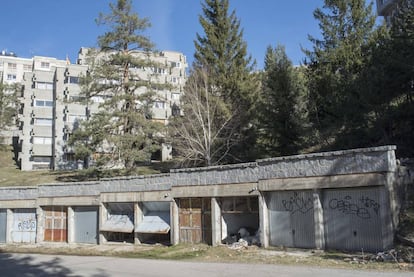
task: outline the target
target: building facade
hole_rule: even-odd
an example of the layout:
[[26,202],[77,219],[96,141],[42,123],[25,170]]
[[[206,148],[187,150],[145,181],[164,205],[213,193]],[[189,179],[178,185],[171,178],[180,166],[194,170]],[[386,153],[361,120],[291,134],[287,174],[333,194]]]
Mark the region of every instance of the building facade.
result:
[[[76,64],[72,64],[66,60],[59,60],[54,58],[36,56],[31,59],[23,59],[10,55],[0,56],[0,72],[3,76],[3,82],[9,83],[13,82],[22,84],[18,119],[19,125],[9,136],[14,136],[19,154],[18,159],[22,170],[53,169],[73,169],[83,166],[74,159],[74,151],[66,144],[74,129],[84,120],[98,111],[99,105],[104,99],[100,97],[92,97],[92,103],[86,104],[81,103],[80,95],[81,89],[79,82],[80,76],[85,75],[88,69],[86,56],[87,48],[81,48],[78,57]],[[169,118],[178,106],[185,82],[187,65],[186,58],[182,53],[171,51],[151,53],[151,60],[165,64],[166,69],[142,68],[139,73],[141,78],[157,75],[157,81],[171,84],[171,89],[159,90],[154,103],[152,119],[162,123],[167,124]],[[171,147],[163,144],[160,160],[167,160],[171,158]],[[143,55],[143,52],[136,52],[135,55]]]
[[395,146],[376,147],[265,159],[249,163],[199,168],[176,169],[164,174],[144,176],[131,176],[103,179],[92,182],[77,182],[41,185],[34,187],[0,187],[0,243],[82,243],[103,244],[116,242],[136,244],[145,243],[163,243],[167,244],[190,243],[206,243],[214,246],[235,243],[241,238],[251,245],[354,251],[377,252],[392,248],[395,232],[398,226],[399,214],[406,186],[413,183],[412,176],[399,165],[395,156]]

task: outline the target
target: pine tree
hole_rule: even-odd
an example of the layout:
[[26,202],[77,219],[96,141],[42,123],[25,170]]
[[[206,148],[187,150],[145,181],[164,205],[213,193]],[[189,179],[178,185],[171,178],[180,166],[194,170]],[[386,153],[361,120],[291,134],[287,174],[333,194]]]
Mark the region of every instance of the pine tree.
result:
[[[4,131],[9,127],[14,126],[15,121],[17,113],[17,108],[19,107],[18,102],[17,91],[21,88],[16,84],[12,85],[4,84],[0,78],[0,135]],[[0,144],[2,139],[0,136]]]
[[260,142],[267,156],[275,156],[296,154],[304,148],[307,134],[309,128],[307,106],[307,91],[304,76],[301,68],[294,68],[292,62],[288,59],[283,46],[279,45],[276,48],[268,47],[266,51],[260,110],[258,111],[260,115]]
[[323,8],[315,9],[314,16],[319,22],[323,38],[308,37],[313,44],[313,50],[304,50],[307,57],[308,74],[311,104],[310,110],[312,119],[319,132],[319,136],[322,147],[331,148],[334,144],[339,147],[337,140],[350,129],[357,128],[358,121],[353,117],[361,113],[358,99],[360,92],[355,85],[368,58],[366,54],[367,48],[375,32],[375,16],[372,11],[372,3],[366,7],[365,0],[325,0]]
[[95,54],[90,56],[90,66],[88,74],[83,80],[84,88],[83,94],[87,97],[100,96],[105,100],[100,106],[99,112],[91,116],[74,134],[71,140],[77,154],[84,157],[96,152],[101,152],[100,158],[104,165],[110,163],[116,165],[122,164],[127,169],[133,168],[139,162],[148,162],[152,154],[160,148],[160,134],[162,126],[151,120],[151,109],[157,89],[163,88],[159,83],[151,81],[157,76],[141,77],[138,68],[162,67],[162,65],[155,65],[150,58],[152,54],[153,44],[143,33],[150,25],[148,18],[141,18],[132,9],[132,0],[118,0],[116,4],[110,4],[110,13],[106,15],[101,13],[97,20],[97,25],[108,25],[106,33],[98,37],[98,44],[99,48]]
[[199,20],[205,34],[203,35],[197,34],[197,38],[194,43],[196,49],[194,66],[206,69],[211,76],[209,78],[212,82],[212,86],[217,89],[217,93],[225,104],[228,110],[228,114],[233,116],[237,119],[232,122],[238,126],[233,126],[233,130],[238,130],[233,135],[239,139],[239,144],[230,151],[227,161],[248,159],[247,154],[254,146],[246,144],[254,137],[254,126],[252,123],[255,102],[257,99],[258,85],[258,81],[255,74],[251,74],[254,68],[254,64],[247,52],[247,45],[243,38],[243,31],[240,27],[240,22],[236,16],[235,11],[229,12],[229,0],[206,0],[202,5],[203,15],[200,15]]

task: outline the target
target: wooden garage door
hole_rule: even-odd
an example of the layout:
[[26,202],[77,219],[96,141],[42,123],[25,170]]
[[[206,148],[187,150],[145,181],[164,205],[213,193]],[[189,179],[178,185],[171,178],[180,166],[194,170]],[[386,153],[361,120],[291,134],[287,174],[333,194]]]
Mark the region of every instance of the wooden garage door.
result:
[[67,208],[59,206],[60,207],[46,207],[42,210],[44,210],[44,214],[45,220],[44,218],[45,226],[44,237],[44,241],[57,242],[67,242]]
[[179,211],[180,241],[182,243],[206,243],[211,244],[211,198],[184,198],[178,200]]

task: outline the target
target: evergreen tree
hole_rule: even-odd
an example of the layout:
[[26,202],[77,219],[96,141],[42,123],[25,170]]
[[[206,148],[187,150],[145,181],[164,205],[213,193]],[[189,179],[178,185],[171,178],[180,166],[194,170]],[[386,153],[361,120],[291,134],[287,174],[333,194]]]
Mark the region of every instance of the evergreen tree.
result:
[[260,143],[263,148],[266,155],[275,156],[297,154],[305,145],[309,128],[307,106],[307,92],[305,80],[303,73],[300,68],[294,68],[292,62],[288,59],[283,46],[279,45],[276,48],[268,47],[266,53],[260,110],[258,111],[260,115]]
[[226,106],[228,115],[233,115],[236,119],[232,123],[238,125],[231,128],[238,131],[233,134],[239,139],[239,144],[231,150],[226,161],[242,160],[249,159],[248,155],[254,146],[251,145],[254,135],[254,124],[252,124],[254,107],[258,91],[258,81],[255,74],[252,74],[254,64],[247,52],[247,45],[243,38],[243,32],[240,28],[240,23],[234,11],[229,14],[229,0],[206,0],[202,5],[203,15],[200,15],[199,20],[205,34],[203,35],[197,34],[197,38],[194,43],[196,49],[194,67],[206,68],[210,75],[211,84]]
[[95,96],[100,96],[105,100],[101,105],[98,113],[91,115],[90,119],[83,122],[82,126],[73,135],[71,141],[75,148],[75,153],[84,157],[100,151],[103,164],[123,165],[127,169],[133,168],[138,162],[149,162],[151,155],[160,148],[160,134],[162,126],[151,120],[151,110],[157,90],[164,88],[157,82],[152,82],[156,78],[155,74],[146,78],[139,75],[139,68],[163,67],[153,63],[150,58],[152,54],[153,44],[143,33],[150,25],[148,19],[139,17],[132,9],[132,0],[117,0],[116,4],[110,4],[110,13],[106,15],[101,13],[97,20],[98,25],[107,25],[108,29],[105,34],[98,37],[98,49],[94,56],[88,57],[92,60],[88,74],[83,80],[84,88],[83,94],[88,98]]
[[393,144],[397,145],[397,152],[400,156],[411,157],[414,155],[414,103],[413,99],[414,95],[414,0],[402,0],[397,7],[396,12],[392,18],[389,33],[380,40],[377,41],[375,55],[372,60],[371,65],[367,70],[367,78],[363,79],[361,83],[369,84],[370,99],[372,107],[372,112],[368,114],[367,118],[371,126],[371,140],[378,144]]
[[[325,148],[340,147],[337,140],[351,129],[358,128],[359,121],[355,116],[361,114],[361,108],[358,99],[360,92],[355,83],[368,60],[367,47],[371,43],[375,30],[375,16],[372,11],[372,3],[367,6],[364,0],[325,0],[323,8],[315,9],[314,16],[319,22],[323,38],[308,37],[313,44],[313,50],[304,50],[307,57],[308,74],[311,104],[310,109],[312,119],[319,132],[320,145]],[[358,144],[357,138],[354,144]]]

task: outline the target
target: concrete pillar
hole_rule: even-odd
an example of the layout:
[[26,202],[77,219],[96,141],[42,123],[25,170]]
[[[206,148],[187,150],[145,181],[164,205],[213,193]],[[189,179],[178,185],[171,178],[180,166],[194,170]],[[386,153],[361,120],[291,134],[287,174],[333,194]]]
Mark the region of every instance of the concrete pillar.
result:
[[98,244],[103,244],[107,243],[107,240],[103,233],[99,231],[104,223],[107,221],[108,217],[108,212],[106,207],[104,203],[100,203],[99,208],[99,223],[98,230],[99,234],[98,237],[99,239]]
[[[395,225],[398,221],[398,218],[394,218],[399,214],[399,209],[395,201],[395,191],[389,187],[394,187],[389,183],[388,184],[388,188],[386,185],[385,189],[380,189],[379,193],[380,197],[379,196],[380,202],[379,215],[381,219],[381,228],[382,236],[383,250],[389,249],[393,247],[394,240],[396,228]],[[394,177],[390,176],[387,176],[387,182],[388,182],[392,182]],[[386,174],[391,176],[391,173]]]
[[[144,213],[143,212],[143,207],[142,203],[134,203],[134,228],[136,228],[143,220]],[[141,244],[141,241],[138,233],[134,232],[134,244]]]
[[13,215],[13,211],[11,209],[7,209],[6,214],[7,212],[7,217],[6,236],[6,243],[12,243],[12,239],[13,225],[14,216]]
[[221,245],[222,232],[221,217],[221,209],[219,204],[217,200],[217,198],[213,197],[211,199],[211,217],[212,237],[212,246],[216,246]]
[[260,236],[260,240],[262,247],[266,248],[269,247],[270,228],[269,223],[269,215],[268,208],[265,197],[265,193],[261,191],[259,197],[258,195],[259,201],[259,206]]
[[76,227],[74,223],[74,211],[72,207],[68,207],[67,214],[67,235],[68,243],[74,243],[75,241],[75,229]]
[[325,245],[324,224],[323,210],[322,203],[322,194],[321,190],[314,190],[313,195],[314,216],[315,238],[315,245],[316,249],[320,249],[321,250],[325,249]]
[[174,200],[173,200],[170,205],[170,221],[171,219],[170,228],[171,243],[172,245],[176,245],[178,244],[180,239],[179,222],[179,208],[176,201]]
[[36,226],[36,243],[40,243],[44,241],[45,218],[43,209],[41,207],[37,207],[36,212],[36,217],[37,221]]

